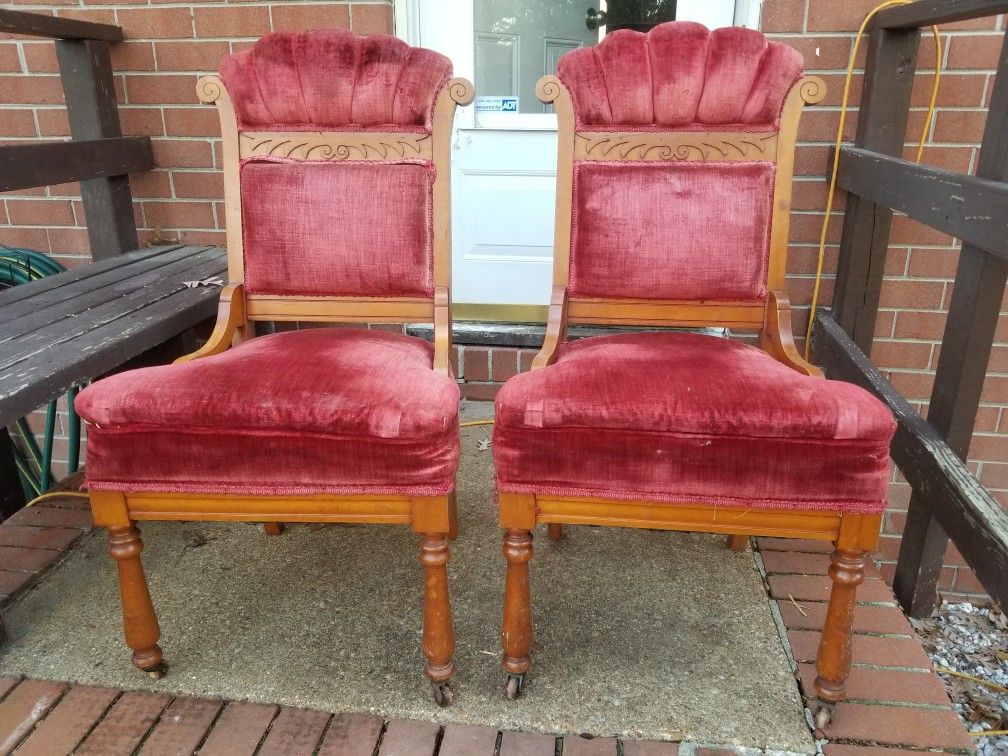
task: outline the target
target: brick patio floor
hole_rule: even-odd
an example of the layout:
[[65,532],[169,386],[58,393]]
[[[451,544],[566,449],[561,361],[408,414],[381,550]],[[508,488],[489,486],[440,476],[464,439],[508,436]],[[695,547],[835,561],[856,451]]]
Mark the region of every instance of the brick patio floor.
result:
[[[0,753],[53,755],[72,752],[84,754],[234,754],[429,756],[555,756],[671,756],[711,756],[728,752],[695,744],[645,743],[559,733],[555,736],[499,731],[491,727],[438,726],[430,723],[255,704],[191,698],[0,676]],[[827,739],[826,756],[894,756],[924,751],[973,752],[974,743],[954,711],[918,639],[874,568],[859,591],[855,614],[854,667],[848,685],[849,700],[839,706],[837,722],[817,737]],[[829,546],[819,542],[761,538],[756,542],[766,573],[770,594],[784,622],[803,692],[809,693],[814,675],[814,658],[830,583],[826,575]],[[0,601],[5,602],[29,587],[91,528],[90,513],[83,499],[52,499],[21,511],[0,525]]]

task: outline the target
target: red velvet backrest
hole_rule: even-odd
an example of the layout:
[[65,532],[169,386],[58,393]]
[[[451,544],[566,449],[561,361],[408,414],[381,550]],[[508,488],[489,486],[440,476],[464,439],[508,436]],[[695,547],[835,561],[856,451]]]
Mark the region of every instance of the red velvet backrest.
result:
[[[716,132],[741,133],[755,145],[778,131],[784,99],[802,74],[802,56],[790,47],[767,40],[760,32],[737,27],[711,30],[692,22],[674,22],[658,25],[647,34],[623,29],[608,35],[597,47],[577,49],[559,59],[558,76],[572,96],[575,133],[631,132],[574,163],[569,294],[575,298],[631,298],[757,302],[765,300],[776,169],[775,150],[750,160],[709,136]],[[634,132],[698,132],[694,145],[664,151],[634,152]]]
[[[346,30],[322,29],[300,34],[279,32],[262,37],[251,49],[227,57],[220,66],[220,75],[231,99],[237,122],[242,159],[239,170],[244,285],[252,295],[430,298],[433,294],[433,242],[432,219],[434,170],[429,139],[436,99],[451,77],[451,62],[438,52],[412,47],[389,35],[360,36]],[[359,139],[367,140],[376,135],[362,150]]]

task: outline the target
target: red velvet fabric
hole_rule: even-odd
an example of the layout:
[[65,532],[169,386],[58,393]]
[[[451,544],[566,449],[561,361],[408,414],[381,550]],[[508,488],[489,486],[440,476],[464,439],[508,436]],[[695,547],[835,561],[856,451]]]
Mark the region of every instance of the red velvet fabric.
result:
[[630,30],[619,30],[606,36],[598,46],[578,49],[564,55],[558,62],[558,75],[571,93],[579,129],[709,129],[713,126],[775,131],[786,94],[802,73],[803,58],[796,50],[776,42],[770,42],[758,31],[733,26],[709,31],[698,23],[681,21],[660,24],[646,34]]
[[234,105],[240,130],[328,130],[349,129],[430,131],[434,105],[438,93],[451,76],[451,60],[437,52],[413,47],[387,34],[362,37],[343,29],[320,29],[304,33],[276,32],[263,36],[251,49],[230,55],[221,62],[220,73]]
[[767,162],[583,162],[575,165],[569,291],[571,297],[612,297],[686,300],[765,301],[775,165]]
[[255,294],[317,296],[432,297],[433,293],[432,199],[434,166],[426,161],[381,162],[348,161],[317,162],[256,159],[243,162],[240,170],[246,291]]
[[370,330],[321,328],[258,337],[221,354],[178,365],[132,370],[101,380],[79,393],[75,408],[89,424],[86,475],[91,489],[272,495],[381,493],[411,495],[440,495],[452,490],[459,457],[458,412],[459,390],[453,378],[432,371],[433,348],[428,342],[401,334]]
[[780,364],[759,349],[730,340],[688,333],[660,332],[596,337],[565,344],[555,365],[511,378],[497,395],[493,451],[499,490],[687,504],[699,502],[734,507],[882,512],[889,472],[888,447],[896,426],[887,408],[865,391],[850,384],[806,377]]

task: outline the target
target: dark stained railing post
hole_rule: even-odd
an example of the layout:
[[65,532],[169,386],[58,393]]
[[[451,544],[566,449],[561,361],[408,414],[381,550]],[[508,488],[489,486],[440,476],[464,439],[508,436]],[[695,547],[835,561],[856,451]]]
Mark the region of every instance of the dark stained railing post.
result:
[[[968,453],[1008,275],[1008,260],[968,243],[963,243],[928,412],[928,421],[963,460]],[[894,592],[908,613],[917,617],[927,616],[932,610],[937,597],[937,584],[949,538],[935,520],[927,492],[915,489],[910,502],[894,580]],[[1003,44],[977,166],[976,176],[1003,182],[1008,181],[1008,42]]]
[[[1008,13],[1007,0],[921,0],[881,10],[874,21],[856,146],[840,148],[838,186],[849,191],[832,312],[819,311],[812,343],[827,375],[856,383],[875,393],[894,412],[898,427],[889,452],[913,489],[894,581],[896,594],[909,615],[924,616],[935,606],[937,584],[950,536],[993,600],[1008,605],[1008,514],[965,465],[1008,275],[1008,49],[1004,42],[975,177],[901,159],[920,27]],[[926,421],[869,360],[893,209],[963,241]]]
[[[108,42],[92,40],[57,40],[56,47],[71,133],[74,140],[90,140],[122,136],[110,58]],[[117,175],[81,181],[81,192],[92,256],[96,260],[120,254],[139,247],[128,175]]]
[[[842,232],[832,312],[834,317],[865,353],[869,355],[874,334],[886,255],[889,242],[892,214],[889,208],[853,194],[848,197]],[[864,84],[855,144],[879,153],[900,156],[903,148],[920,39],[920,28],[890,30],[876,28],[870,32]]]

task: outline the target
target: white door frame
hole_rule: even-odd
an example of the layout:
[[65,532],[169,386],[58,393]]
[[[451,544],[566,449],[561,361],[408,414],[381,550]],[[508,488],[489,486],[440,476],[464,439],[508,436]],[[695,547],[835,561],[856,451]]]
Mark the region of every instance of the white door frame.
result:
[[[420,29],[420,5],[424,0],[394,0],[394,34],[413,46],[420,43],[421,36]],[[760,28],[762,0],[735,0],[735,25],[756,29]],[[687,2],[702,2],[702,0],[687,0]],[[471,11],[471,3],[463,3],[469,6]]]

